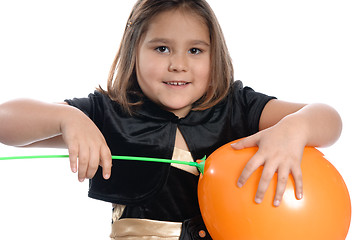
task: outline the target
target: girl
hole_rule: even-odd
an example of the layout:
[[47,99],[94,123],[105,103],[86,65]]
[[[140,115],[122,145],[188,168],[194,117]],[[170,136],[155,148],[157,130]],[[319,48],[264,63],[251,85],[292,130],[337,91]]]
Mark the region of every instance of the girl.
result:
[[112,160],[111,155],[145,156],[186,160],[195,160],[211,154],[215,149],[228,142],[242,137],[246,138],[232,145],[237,149],[254,146],[260,147],[257,153],[249,162],[242,173],[238,173],[238,186],[242,187],[253,171],[263,165],[263,172],[255,198],[256,203],[261,202],[271,179],[276,171],[278,175],[277,191],[273,200],[273,206],[279,206],[289,174],[293,175],[298,200],[303,197],[300,163],[304,146],[323,146],[331,144],[337,140],[341,131],[341,119],[335,110],[323,104],[313,104],[307,105],[284,102],[244,87],[240,81],[233,81],[233,69],[221,29],[213,12],[204,0],[138,0],[128,20],[121,45],[111,69],[106,90],[100,88],[86,98],[66,100],[64,104],[51,104],[28,100],[16,100],[0,105],[0,142],[15,146],[55,146],[68,148],[71,170],[78,173],[79,182],[90,178],[89,197],[114,203],[111,239],[159,239],[211,239],[202,221],[197,200],[198,171],[194,168],[160,163],[149,163]]

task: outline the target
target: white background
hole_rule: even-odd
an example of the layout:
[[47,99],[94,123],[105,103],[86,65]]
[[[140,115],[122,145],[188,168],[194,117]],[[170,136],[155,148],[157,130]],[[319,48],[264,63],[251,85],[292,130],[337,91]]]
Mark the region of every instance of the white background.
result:
[[[359,187],[357,140],[359,118],[357,92],[359,76],[359,9],[357,0],[304,0],[300,1],[260,0],[255,1],[209,0],[222,26],[235,68],[235,77],[256,90],[288,101],[309,103],[322,102],[333,106],[340,112],[344,123],[342,137],[335,145],[322,150],[343,176],[350,191],[352,203],[352,223],[347,239],[352,240],[359,238]],[[87,96],[99,84],[105,87],[108,71],[118,47],[126,22],[134,1],[106,0],[65,0],[59,1],[31,0],[16,0],[8,1],[0,0],[0,103],[19,97],[27,97],[50,102],[59,102],[67,98]],[[17,160],[0,162],[0,239],[106,239],[110,232],[111,205],[87,198],[88,183],[78,183],[76,175],[72,174],[67,159],[47,160]],[[0,156],[67,153],[66,150],[20,149],[0,145]]]

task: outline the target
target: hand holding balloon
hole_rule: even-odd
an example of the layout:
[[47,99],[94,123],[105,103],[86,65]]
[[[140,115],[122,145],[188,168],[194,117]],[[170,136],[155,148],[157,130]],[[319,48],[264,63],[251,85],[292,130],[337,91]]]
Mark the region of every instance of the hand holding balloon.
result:
[[277,173],[277,180],[276,193],[273,201],[273,205],[278,207],[279,206],[286,188],[289,175],[292,174],[295,184],[295,191],[297,199],[301,199],[303,196],[303,188],[301,167],[300,167],[303,151],[305,144],[301,137],[298,134],[290,135],[288,128],[281,125],[274,125],[276,126],[264,130],[230,145],[236,150],[259,146],[259,149],[255,155],[249,160],[242,172],[238,180],[238,186],[242,187],[255,170],[262,166],[264,166],[261,178],[258,187],[255,198],[256,203],[261,203],[272,179],[275,173]]
[[261,114],[259,125],[259,132],[233,145],[233,149],[242,149],[248,147],[258,146],[259,150],[251,159],[245,167],[240,176],[238,182],[238,186],[242,186],[257,168],[264,165],[264,168],[256,194],[255,198],[257,203],[262,202],[264,195],[273,176],[277,171],[278,175],[278,181],[276,187],[276,193],[274,199],[274,205],[279,206],[283,196],[288,178],[291,173],[295,182],[295,190],[297,199],[303,198],[302,173],[300,167],[304,146],[328,146],[335,142],[340,136],[342,125],[340,115],[332,108],[324,104],[311,104],[307,105],[290,103],[278,100],[271,100],[266,105]]

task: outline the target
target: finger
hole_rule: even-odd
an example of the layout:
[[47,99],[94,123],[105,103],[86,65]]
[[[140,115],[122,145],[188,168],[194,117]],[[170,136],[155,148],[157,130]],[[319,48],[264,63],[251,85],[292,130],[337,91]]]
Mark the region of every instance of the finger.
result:
[[71,171],[74,173],[78,172],[77,171],[77,167],[78,153],[78,148],[73,146],[72,146],[68,148],[70,164]]
[[296,199],[297,198],[299,200],[303,198],[303,185],[302,172],[300,166],[299,167],[292,169],[292,174],[295,184]]
[[268,164],[264,166],[263,170],[258,186],[255,198],[255,202],[259,204],[260,203],[262,202],[266,192],[273,177],[275,173],[276,169],[271,166]]
[[238,150],[246,148],[253,147],[257,146],[258,140],[258,135],[256,134],[249,136],[236,142],[231,144],[232,148]]
[[91,151],[87,148],[83,148],[85,149],[80,149],[79,153],[78,162],[78,179],[81,183],[82,182],[85,180],[88,167],[90,152]]
[[262,165],[263,165],[264,161],[264,159],[259,155],[261,154],[256,153],[247,163],[242,171],[237,183],[238,187],[242,187],[255,170]]
[[93,147],[90,150],[89,160],[87,169],[86,174],[86,178],[91,179],[95,175],[99,165],[100,158],[100,154],[98,149]]
[[289,169],[280,169],[278,170],[277,179],[276,193],[275,195],[273,205],[277,207],[279,207],[280,204],[285,191],[288,179],[290,173]]
[[101,148],[100,165],[102,166],[103,170],[103,178],[105,179],[109,179],[111,175],[112,160],[112,156],[110,151],[108,147],[106,146]]

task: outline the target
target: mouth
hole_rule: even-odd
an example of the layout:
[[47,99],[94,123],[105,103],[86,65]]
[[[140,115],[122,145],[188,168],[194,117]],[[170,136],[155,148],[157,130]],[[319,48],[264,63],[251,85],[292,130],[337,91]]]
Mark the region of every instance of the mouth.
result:
[[162,82],[164,83],[171,86],[184,86],[190,83],[191,82],[181,81],[165,81],[167,82]]

